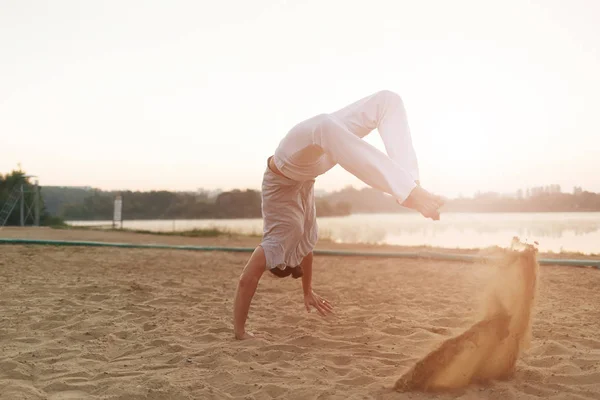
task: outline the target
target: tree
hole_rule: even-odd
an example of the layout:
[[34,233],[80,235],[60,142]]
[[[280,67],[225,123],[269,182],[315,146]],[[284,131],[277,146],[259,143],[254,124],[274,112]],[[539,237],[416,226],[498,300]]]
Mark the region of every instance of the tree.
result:
[[[13,190],[19,190],[22,184],[24,191],[24,198],[25,202],[30,208],[34,201],[34,186],[30,181],[26,173],[20,169],[14,170],[10,173],[5,175],[0,174],[0,210],[6,203]],[[40,193],[40,225],[54,225],[63,223],[62,219],[54,217],[47,212],[42,195]],[[6,226],[20,226],[19,202],[15,207],[6,222]],[[34,223],[34,215],[28,215],[26,210],[25,225],[30,225]]]

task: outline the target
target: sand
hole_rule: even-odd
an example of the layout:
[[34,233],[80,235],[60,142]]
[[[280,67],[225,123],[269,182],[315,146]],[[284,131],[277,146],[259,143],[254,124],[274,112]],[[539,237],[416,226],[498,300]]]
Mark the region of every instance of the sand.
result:
[[401,392],[419,390],[432,392],[439,391],[449,392],[464,388],[473,383],[488,383],[493,380],[513,378],[516,368],[516,362],[531,345],[531,326],[536,294],[539,268],[537,261],[537,248],[532,245],[525,245],[515,238],[510,248],[495,255],[499,260],[488,261],[484,268],[495,269],[489,278],[489,286],[482,297],[479,320],[466,330],[455,337],[446,340],[434,350],[418,362],[396,382],[395,389]]
[[[395,381],[441,343],[460,334],[477,322],[482,290],[493,272],[489,267],[459,262],[331,257],[315,257],[314,288],[334,304],[336,316],[326,319],[305,311],[299,281],[264,276],[250,312],[248,328],[259,336],[255,341],[234,341],[231,329],[232,298],[238,276],[249,254],[163,250],[1,245],[0,258],[0,400],[8,399],[299,399],[429,399],[433,395],[415,391],[399,393],[394,390]],[[517,360],[514,374],[508,379],[482,384],[475,383],[450,394],[435,394],[436,399],[600,399],[600,273],[597,269],[551,266],[539,267],[538,291],[532,316],[531,344]],[[145,236],[121,233],[42,230],[21,230],[22,237],[120,241],[146,241],[194,244],[252,245],[255,239],[239,238],[201,239]],[[0,237],[19,235],[13,230],[0,230]]]

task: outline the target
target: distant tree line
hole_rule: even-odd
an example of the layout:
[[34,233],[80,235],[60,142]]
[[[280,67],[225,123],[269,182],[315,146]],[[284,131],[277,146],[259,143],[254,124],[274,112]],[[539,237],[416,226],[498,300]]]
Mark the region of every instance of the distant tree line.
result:
[[[261,192],[253,190],[234,190],[220,193],[214,197],[209,197],[205,193],[158,191],[141,192],[137,191],[123,191],[115,192],[92,189],[51,187],[46,190],[46,196],[52,212],[67,220],[111,220],[113,215],[114,200],[117,195],[121,195],[123,200],[122,212],[124,219],[212,219],[235,218],[261,218]],[[332,202],[322,199],[317,199],[316,204],[318,216],[332,216],[349,215],[351,211],[350,203],[344,202]]]
[[480,193],[471,198],[461,198],[450,200],[444,210],[454,212],[587,212],[600,211],[600,194],[576,189],[573,193],[552,192],[544,191],[530,191],[529,196],[519,197],[513,197],[505,196],[495,193]]
[[[205,191],[191,192],[149,191],[106,191],[90,188],[62,187],[43,187],[41,191],[42,197],[42,223],[61,220],[112,220],[115,195],[121,195],[123,199],[123,219],[210,219],[233,218],[261,218],[261,199],[259,190],[237,190],[210,193]],[[600,211],[600,194],[586,191],[579,187],[575,187],[572,193],[563,193],[558,185],[519,190],[512,196],[495,193],[476,193],[472,198],[461,197],[448,200],[443,209],[444,212],[567,212]],[[392,197],[372,188],[357,189],[349,187],[316,198],[317,216],[344,216],[353,213],[393,213],[410,211],[398,205]],[[22,183],[31,186],[31,184],[23,171],[15,171],[5,176],[0,175],[0,207],[4,204],[11,189]],[[16,226],[19,222],[19,213],[14,211],[8,223]]]
[[[528,188],[524,193],[521,189],[513,195],[504,195],[492,192],[484,193],[477,193],[472,197],[468,198],[464,197],[449,199],[443,208],[443,212],[587,212],[600,211],[600,194],[586,191],[579,187],[575,187],[572,193],[563,193],[558,185]],[[396,201],[390,196],[372,188],[366,188],[359,190],[349,187],[326,196],[327,201],[345,201],[351,203],[352,213],[390,213],[408,211],[402,207],[399,207]]]

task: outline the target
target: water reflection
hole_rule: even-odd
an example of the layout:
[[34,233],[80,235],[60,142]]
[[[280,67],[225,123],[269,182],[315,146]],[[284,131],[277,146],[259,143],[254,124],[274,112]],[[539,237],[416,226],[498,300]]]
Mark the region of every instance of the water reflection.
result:
[[344,219],[325,218],[320,221],[321,233],[339,242],[353,242],[382,243],[408,245],[426,245],[461,248],[478,248],[499,245],[506,245],[514,235],[531,242],[539,241],[541,251],[576,251],[588,253],[600,253],[600,213],[559,213],[531,214],[448,214],[443,216],[443,220],[435,222],[425,220],[417,215],[410,214],[372,215],[357,215]]
[[[426,220],[417,214],[361,214],[343,217],[319,218],[320,235],[339,242],[354,243],[371,243],[409,245],[426,245],[459,248],[477,248],[507,244],[513,236],[518,236],[524,240],[540,242],[540,251],[575,251],[587,253],[600,253],[600,213],[541,213],[473,214],[466,213],[444,214],[441,221]],[[260,234],[262,230],[262,219],[238,219],[234,220],[124,221],[124,228],[160,231],[178,231],[199,228],[218,228],[246,234]],[[89,225],[89,222],[71,222],[75,225]],[[106,220],[94,223],[101,225],[110,225]]]

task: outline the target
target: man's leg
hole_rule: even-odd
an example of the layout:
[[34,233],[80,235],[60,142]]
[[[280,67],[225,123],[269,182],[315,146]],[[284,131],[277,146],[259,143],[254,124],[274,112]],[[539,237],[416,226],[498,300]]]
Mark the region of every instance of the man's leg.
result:
[[252,254],[243,271],[240,277],[237,288],[234,301],[234,332],[236,339],[247,339],[253,336],[245,331],[245,326],[251,302],[257,288],[259,282],[266,268],[266,259],[262,247],[258,246]]
[[332,116],[324,113],[315,120],[317,125],[314,129],[313,136],[314,144],[318,146],[343,168],[368,185],[391,195],[402,201],[407,198],[416,185],[415,180],[407,170],[393,160],[387,155],[349,131],[343,123]]
[[[394,196],[400,205],[417,210],[427,217],[434,219],[440,219],[438,210],[443,204],[443,199],[430,193],[419,187],[419,169],[404,106],[400,96],[390,91],[381,91],[358,101],[330,114],[322,114],[312,119],[312,143],[327,153],[342,167],[370,186]],[[361,139],[376,128],[378,129],[386,147],[387,155]]]
[[387,155],[349,131],[344,124],[331,115],[324,114],[314,118],[313,122],[312,139],[315,145],[319,146],[324,151],[343,168],[371,187],[378,189],[395,197],[400,204],[418,211],[428,218],[439,219],[438,209],[443,203],[440,198],[426,191],[417,185],[416,181],[410,173]]
[[412,140],[408,119],[403,101],[399,95],[391,91],[383,90],[353,103],[331,114],[334,118],[338,120],[351,132],[362,139],[374,129],[378,130],[386,149],[388,156],[410,173],[415,181],[420,181],[418,163]]

